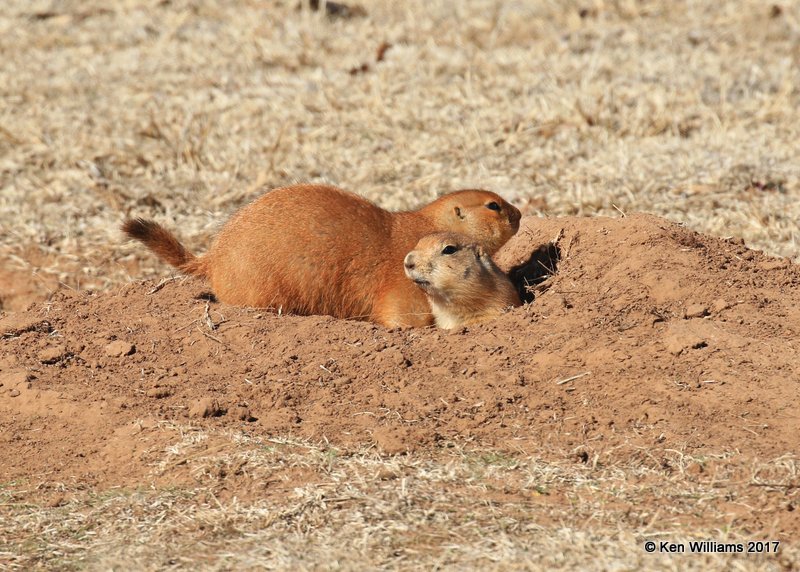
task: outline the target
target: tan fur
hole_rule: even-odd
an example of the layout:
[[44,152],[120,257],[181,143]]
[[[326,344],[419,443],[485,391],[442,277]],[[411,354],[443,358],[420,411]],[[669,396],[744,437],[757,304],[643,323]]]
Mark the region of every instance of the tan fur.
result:
[[[520,212],[496,194],[480,190],[467,190],[450,193],[416,211],[391,213],[354,194],[327,185],[293,185],[268,192],[232,216],[222,229],[205,255],[194,258],[170,232],[155,223],[138,219],[125,222],[122,231],[142,242],[164,260],[188,274],[206,277],[218,299],[223,302],[243,306],[280,308],[285,312],[300,314],[325,314],[343,318],[367,319],[388,326],[423,326],[433,322],[426,296],[404,276],[403,259],[422,236],[444,230],[464,233],[493,254],[519,229]],[[487,208],[493,202],[500,210]]]
[[521,305],[517,291],[507,276],[495,265],[490,256],[483,248],[468,237],[452,233],[437,233],[423,237],[404,260],[405,273],[428,297],[437,326],[448,329],[457,328],[495,318],[508,308]]

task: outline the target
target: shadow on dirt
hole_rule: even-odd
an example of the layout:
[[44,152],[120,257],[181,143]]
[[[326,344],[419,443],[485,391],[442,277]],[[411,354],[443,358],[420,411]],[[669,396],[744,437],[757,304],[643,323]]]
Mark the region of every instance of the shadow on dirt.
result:
[[539,286],[551,276],[557,273],[558,267],[561,257],[561,250],[553,243],[547,243],[541,245],[534,251],[526,262],[511,268],[508,274],[518,292],[523,303],[530,303],[535,299],[536,293],[542,291]]

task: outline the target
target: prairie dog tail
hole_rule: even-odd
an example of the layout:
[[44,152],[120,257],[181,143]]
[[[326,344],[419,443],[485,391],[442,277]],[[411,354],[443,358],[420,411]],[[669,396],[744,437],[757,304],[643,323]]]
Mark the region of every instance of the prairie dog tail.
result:
[[202,259],[189,252],[172,233],[154,221],[138,218],[126,220],[121,228],[126,235],[141,242],[161,259],[180,270],[185,274],[203,277],[206,273],[205,265]]

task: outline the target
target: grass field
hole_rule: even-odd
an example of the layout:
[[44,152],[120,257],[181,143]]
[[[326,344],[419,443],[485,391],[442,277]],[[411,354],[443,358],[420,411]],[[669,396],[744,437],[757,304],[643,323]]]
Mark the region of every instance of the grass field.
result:
[[[185,427],[161,427],[184,438],[166,452],[156,474],[168,465],[187,463],[191,470],[182,486],[81,492],[66,482],[44,506],[31,501],[31,486],[14,482],[0,491],[5,517],[0,563],[12,570],[46,569],[141,570],[182,569],[290,569],[294,570],[435,569],[528,570],[532,569],[661,570],[791,570],[800,557],[795,540],[784,538],[778,554],[648,554],[643,547],[647,540],[667,539],[679,543],[711,539],[721,543],[774,540],[737,527],[712,528],[706,523],[732,517],[752,504],[758,508],[775,501],[773,491],[797,484],[798,460],[786,457],[758,465],[740,463],[735,453],[694,459],[675,451],[671,459],[678,470],[665,479],[665,469],[646,458],[624,464],[553,462],[456,447],[445,453],[386,457],[369,450],[346,453],[325,445],[287,439],[254,440],[242,435],[201,432]],[[714,474],[710,480],[699,476],[706,471]]]
[[[225,217],[265,189],[300,181],[325,181],[357,192],[389,209],[412,208],[450,189],[489,187],[531,214],[554,215],[650,211],[715,236],[742,236],[750,247],[800,260],[800,3],[793,2],[685,0],[363,1],[364,14],[336,18],[310,9],[307,0],[7,0],[0,12],[0,309],[17,310],[59,288],[105,290],[133,279],[165,276],[168,269],[138,246],[122,239],[118,225],[126,215],[152,217],[175,229],[191,248],[201,252]],[[645,462],[603,468],[455,449],[388,458],[370,450],[343,455],[322,443],[253,440],[242,434],[198,434],[177,426],[162,428],[181,437],[178,448],[163,451],[162,463],[196,460],[182,487],[100,491],[72,482],[40,488],[39,479],[0,484],[0,569],[344,569],[387,568],[566,569],[791,569],[800,562],[796,541],[776,557],[646,555],[641,546],[648,535],[669,534],[676,538],[750,539],[751,531],[713,528],[704,524],[762,501],[758,467],[737,465],[738,451],[719,452],[732,463],[709,485],[688,469],[709,459],[679,459],[682,469],[668,477],[657,464]],[[770,484],[797,487],[796,459],[769,460]],[[214,476],[235,466],[239,456],[258,469],[221,493]],[[256,483],[272,479],[287,483],[282,494],[261,498]],[[224,444],[225,453],[204,451],[205,441]]]

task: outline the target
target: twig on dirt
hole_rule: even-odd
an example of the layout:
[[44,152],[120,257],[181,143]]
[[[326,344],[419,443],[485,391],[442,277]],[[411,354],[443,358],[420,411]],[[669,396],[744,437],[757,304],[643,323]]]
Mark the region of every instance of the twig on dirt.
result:
[[169,283],[182,278],[181,276],[172,276],[164,279],[145,294],[147,295],[151,295],[157,292],[163,288],[163,287]]
[[624,219],[627,216],[625,212],[623,211],[618,207],[614,204],[612,202],[611,206],[621,214]]
[[198,327],[197,329],[206,337],[221,344],[222,345],[227,347],[227,344],[218,338],[202,330]]
[[562,385],[571,381],[573,381],[590,374],[592,372],[588,371],[578,374],[574,375],[556,382],[556,385]]
[[204,311],[204,318],[205,322],[209,329],[209,330],[213,331],[217,329],[218,325],[214,323],[210,315],[210,303],[207,299]]
[[189,328],[197,322],[197,319],[193,319],[192,321],[185,325],[178,328],[172,332],[173,334],[178,332]]
[[568,259],[573,245],[577,239],[577,234],[573,234],[570,238],[570,239],[567,245],[564,253],[562,257],[562,259]]

